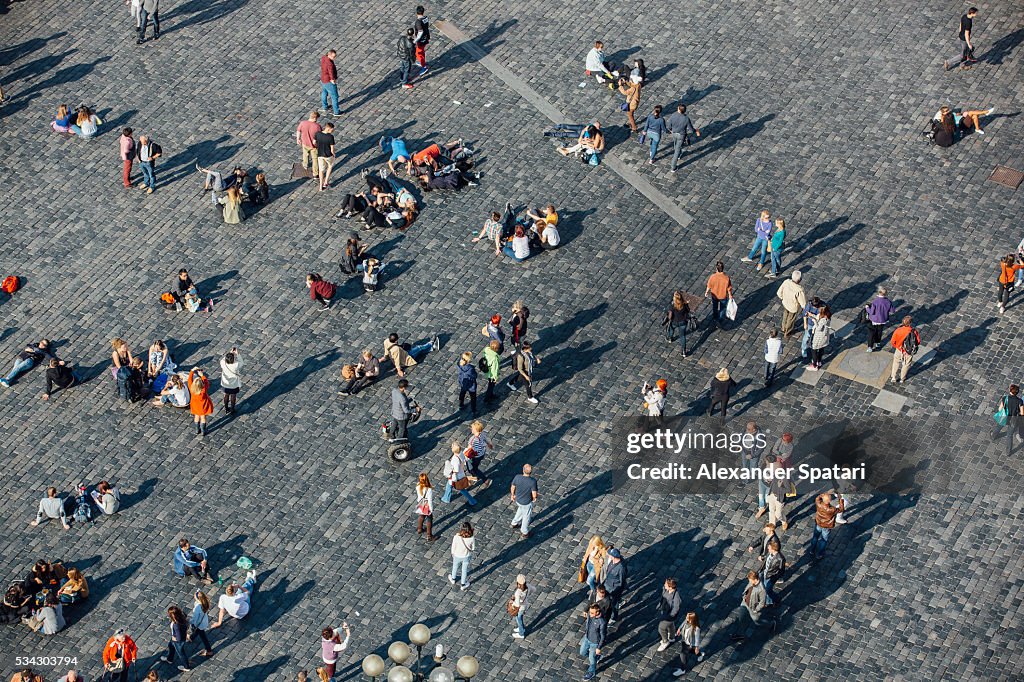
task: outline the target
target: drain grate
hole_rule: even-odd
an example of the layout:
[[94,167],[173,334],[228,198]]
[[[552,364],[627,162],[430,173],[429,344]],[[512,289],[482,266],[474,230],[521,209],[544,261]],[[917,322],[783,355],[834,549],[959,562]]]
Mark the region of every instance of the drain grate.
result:
[[1024,174],[1020,171],[1004,166],[998,164],[989,179],[989,180],[1015,190],[1024,182]]

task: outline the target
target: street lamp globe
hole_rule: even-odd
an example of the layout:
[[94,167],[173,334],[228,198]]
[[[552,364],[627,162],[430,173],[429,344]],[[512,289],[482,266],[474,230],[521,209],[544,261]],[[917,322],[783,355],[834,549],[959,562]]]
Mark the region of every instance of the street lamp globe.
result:
[[384,671],[385,665],[383,660],[378,654],[370,654],[363,659],[362,664],[362,669],[364,674],[371,678],[375,678],[381,675]]
[[431,640],[431,633],[429,628],[423,624],[417,623],[411,627],[409,634],[409,638],[412,644],[421,647],[426,645]]
[[399,665],[390,670],[387,676],[387,682],[413,682],[414,676],[411,670],[404,666]]
[[446,668],[442,667],[436,667],[431,673],[429,677],[429,682],[454,682],[454,674]]
[[456,669],[458,674],[467,679],[470,679],[476,675],[479,671],[479,664],[476,658],[472,656],[463,656],[457,660]]
[[405,642],[397,641],[389,645],[387,652],[390,659],[396,664],[403,665],[409,658],[411,654],[411,651],[409,647]]

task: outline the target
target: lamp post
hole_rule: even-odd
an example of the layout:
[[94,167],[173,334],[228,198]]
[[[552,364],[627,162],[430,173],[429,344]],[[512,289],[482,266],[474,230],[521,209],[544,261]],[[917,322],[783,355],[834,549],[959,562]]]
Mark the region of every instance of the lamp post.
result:
[[456,664],[456,672],[465,680],[471,680],[479,671],[479,663],[475,657],[467,655],[459,658]]
[[454,682],[455,678],[453,673],[445,667],[437,667],[430,673],[429,682]]
[[421,660],[422,648],[431,640],[431,633],[429,628],[425,624],[417,623],[410,628],[409,636],[411,643],[416,646],[417,653],[416,656],[416,678],[419,682],[423,681],[424,677],[421,671]]
[[387,682],[413,682],[414,676],[410,669],[403,665],[399,665],[389,670],[387,677]]
[[363,659],[362,664],[363,673],[369,677],[373,682],[377,682],[378,677],[383,674],[385,666],[383,659],[378,654],[370,654]]

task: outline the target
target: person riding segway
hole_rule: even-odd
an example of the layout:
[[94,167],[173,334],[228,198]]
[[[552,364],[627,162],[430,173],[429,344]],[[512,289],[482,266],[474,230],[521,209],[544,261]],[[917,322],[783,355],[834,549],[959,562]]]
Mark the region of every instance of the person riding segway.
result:
[[403,378],[391,392],[392,406],[390,425],[386,424],[382,425],[382,435],[389,442],[388,455],[393,461],[400,462],[408,460],[412,456],[412,452],[408,432],[408,425],[417,421],[421,414],[421,408],[408,393],[409,382]]

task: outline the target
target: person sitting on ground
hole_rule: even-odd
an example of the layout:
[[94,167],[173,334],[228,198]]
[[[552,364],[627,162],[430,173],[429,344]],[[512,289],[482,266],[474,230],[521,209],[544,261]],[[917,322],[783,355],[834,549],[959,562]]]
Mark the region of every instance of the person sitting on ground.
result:
[[478,186],[480,177],[480,173],[473,173],[457,168],[446,174],[436,175],[432,169],[427,168],[424,174],[418,176],[421,190],[425,192],[436,190],[457,190],[464,186]]
[[251,596],[256,584],[256,572],[251,570],[247,574],[245,582],[240,586],[233,583],[227,586],[225,593],[221,595],[218,601],[219,613],[218,621],[210,625],[211,629],[222,627],[225,614],[237,619],[242,619],[249,613],[251,605]]
[[381,170],[379,174],[388,184],[394,199],[394,203],[399,209],[406,210],[418,211],[418,204],[412,192],[395,177],[395,175],[386,170]]
[[183,268],[179,270],[177,279],[176,280],[177,290],[171,292],[180,309],[183,303],[185,293],[195,286],[187,270]]
[[405,377],[405,370],[414,366],[431,350],[438,350],[440,345],[439,338],[435,335],[432,340],[415,346],[405,343],[399,344],[399,335],[393,331],[385,340],[383,344],[385,354],[379,358],[380,363],[390,359],[396,370],[397,374],[401,379]]
[[182,304],[185,310],[194,313],[198,312],[202,306],[202,300],[198,293],[197,289],[194,285],[186,291],[182,299]]
[[97,133],[99,125],[103,123],[101,119],[88,107],[84,105],[79,107],[76,117],[75,123],[70,125],[70,132],[82,138],[91,138]]
[[44,520],[59,519],[64,529],[68,530],[70,527],[67,521],[65,507],[65,500],[59,496],[57,488],[52,486],[46,489],[46,496],[39,503],[35,520],[30,523],[31,526],[37,526]]
[[213,581],[209,571],[208,559],[206,550],[191,545],[187,538],[181,538],[173,557],[173,572],[180,577],[195,577],[206,584],[212,584]]
[[203,191],[223,192],[232,187],[238,189],[242,188],[248,175],[246,171],[240,166],[236,166],[226,179],[221,172],[202,168],[196,162],[196,170],[204,174],[204,178]]
[[306,283],[309,290],[311,299],[320,303],[321,310],[325,310],[329,308],[332,300],[336,293],[337,289],[336,285],[323,279],[318,273],[309,273],[306,277]]
[[241,224],[245,219],[245,214],[242,205],[242,195],[240,189],[236,186],[232,186],[227,188],[223,196],[216,199],[217,204],[224,206],[221,212],[224,224]]
[[932,119],[941,122],[946,118],[946,114],[951,114],[953,118],[955,126],[962,131],[967,132],[974,130],[979,134],[985,134],[981,128],[980,119],[983,116],[989,116],[995,111],[994,107],[984,110],[973,110],[963,111],[954,110],[947,106],[942,106]]
[[362,282],[363,286],[365,292],[370,293],[374,292],[378,289],[379,281],[379,276],[383,269],[383,265],[377,258],[371,256],[364,263]]
[[471,240],[474,244],[484,239],[488,242],[493,244],[496,256],[501,256],[502,244],[501,240],[503,229],[502,216],[497,212],[492,212],[489,219],[485,222],[479,234]]
[[168,381],[160,393],[154,400],[152,404],[157,407],[161,407],[166,404],[173,407],[184,408],[189,407],[190,397],[190,393],[187,385],[180,374],[176,373],[171,375]]
[[550,224],[557,226],[559,218],[558,214],[553,204],[548,204],[545,208],[532,209],[527,211],[527,217],[534,221],[540,221],[542,220]]
[[51,128],[56,132],[67,134],[71,132],[70,129],[72,114],[69,108],[66,104],[60,104],[51,124]]
[[73,371],[71,366],[64,361],[52,357],[49,361],[49,366],[45,374],[46,386],[45,392],[41,396],[41,400],[49,400],[49,399],[55,388],[62,390],[70,388],[78,382],[78,378]]
[[412,157],[403,138],[397,137],[382,136],[379,141],[379,145],[383,153],[389,153],[390,157],[387,163],[388,167],[392,173],[396,172],[395,163],[408,164]]
[[502,252],[507,256],[519,262],[526,260],[530,255],[530,247],[529,240],[522,226],[517,225],[511,242],[503,247]]
[[585,68],[588,75],[594,75],[599,84],[603,84],[607,83],[609,89],[614,89],[614,81],[618,78],[619,74],[613,63],[607,61],[603,50],[604,46],[602,41],[595,41],[594,46],[587,54],[585,64]]
[[27,625],[33,630],[44,635],[53,635],[66,628],[66,622],[63,615],[63,608],[56,593],[52,591],[46,593],[45,600],[42,607],[37,610],[30,616],[23,617],[22,622]]
[[339,267],[345,274],[354,275],[363,270],[363,262],[369,257],[368,250],[369,246],[361,242],[357,233],[352,233],[347,240]]
[[36,594],[43,590],[54,592],[59,588],[61,582],[67,575],[66,569],[59,561],[51,563],[41,559],[36,562],[25,579],[26,590],[31,594]]
[[357,215],[361,215],[366,211],[367,207],[377,205],[382,199],[381,194],[379,189],[375,187],[370,187],[367,191],[354,193],[347,193],[343,198],[341,207],[335,217],[340,217],[351,218]]
[[430,145],[421,151],[413,155],[406,165],[407,175],[414,176],[414,170],[418,169],[415,175],[422,175],[428,167],[436,173],[445,165],[466,161],[476,152],[465,146],[461,138],[444,144],[443,148],[435,143]]
[[106,515],[113,515],[118,512],[120,505],[120,493],[117,487],[104,480],[100,482],[94,490],[90,492],[90,497],[102,514]]
[[34,345],[30,344],[26,345],[16,358],[11,369],[6,376],[0,379],[0,385],[6,387],[10,387],[11,383],[20,375],[30,370],[47,356],[51,358],[55,357],[50,348],[50,342],[44,338]]
[[[172,374],[177,367],[171,358],[169,351],[164,341],[157,338],[150,347],[148,353],[148,364],[146,370],[146,376],[152,380],[162,374]],[[193,285],[189,291],[195,290]],[[155,389],[160,391],[162,387]]]
[[87,581],[81,571],[75,567],[68,568],[67,578],[58,591],[57,595],[61,603],[69,605],[88,598],[89,594],[89,590]]
[[[342,374],[343,386],[337,393],[343,396],[354,395],[376,381],[380,374],[380,362],[369,349],[364,349],[361,354],[359,359],[354,365],[344,365]],[[345,376],[344,368],[349,368],[351,372],[350,376]]]
[[931,122],[931,139],[937,146],[944,147],[948,147],[952,146],[959,136],[952,112],[948,110],[948,107],[943,107],[944,111],[940,111],[938,118],[934,118]]
[[560,236],[554,223],[552,223],[542,220],[538,220],[531,228],[529,236],[531,249],[536,250],[551,250],[557,248],[560,242]]
[[7,589],[0,605],[0,623],[5,624],[18,622],[24,616],[31,614],[34,599],[34,595],[26,589],[24,583],[16,582]]
[[580,133],[576,144],[566,147],[559,147],[558,150],[563,156],[584,153],[588,155],[593,152],[600,153],[604,151],[605,147],[605,141],[599,120],[595,122],[583,129]]
[[256,173],[254,182],[246,185],[245,194],[245,199],[254,205],[259,206],[266,205],[269,201],[269,185],[266,179],[266,174],[263,172]]

